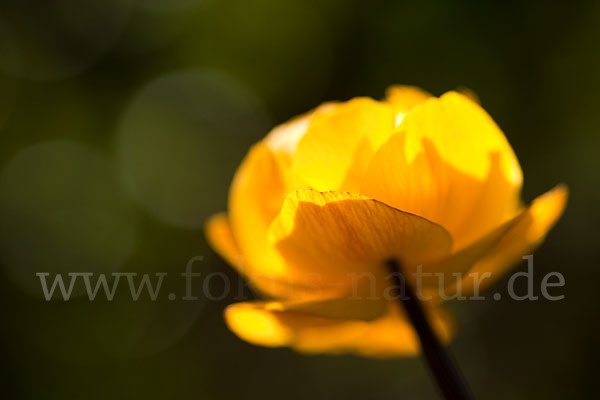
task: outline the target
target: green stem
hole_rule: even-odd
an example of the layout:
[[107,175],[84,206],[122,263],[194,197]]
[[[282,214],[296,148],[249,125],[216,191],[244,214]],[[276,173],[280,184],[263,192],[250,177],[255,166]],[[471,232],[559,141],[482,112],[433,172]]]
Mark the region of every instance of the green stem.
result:
[[455,361],[447,349],[440,342],[434,332],[425,314],[423,306],[411,287],[406,280],[401,270],[399,263],[395,260],[389,260],[387,263],[388,268],[394,273],[392,274],[396,287],[403,288],[404,292],[399,295],[399,300],[419,337],[423,353],[432,374],[442,395],[448,400],[473,400],[474,397]]

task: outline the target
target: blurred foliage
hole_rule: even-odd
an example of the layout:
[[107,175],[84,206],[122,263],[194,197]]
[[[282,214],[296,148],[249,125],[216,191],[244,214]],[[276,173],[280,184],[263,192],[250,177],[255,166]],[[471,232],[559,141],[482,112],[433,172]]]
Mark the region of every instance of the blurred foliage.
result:
[[[0,393],[10,399],[121,398],[404,399],[433,398],[434,391],[420,359],[372,360],[349,356],[302,356],[286,349],[266,350],[243,343],[228,332],[221,317],[224,306],[236,300],[234,294],[217,301],[131,301],[127,291],[119,291],[113,302],[80,297],[68,302],[43,300],[35,272],[95,271],[165,272],[178,277],[193,256],[205,256],[193,269],[223,273],[237,283],[238,276],[206,246],[201,223],[212,213],[226,209],[228,183],[247,149],[274,125],[328,100],[364,95],[382,97],[386,86],[395,83],[416,84],[436,94],[461,86],[474,90],[511,141],[525,172],[524,198],[528,201],[561,180],[570,186],[572,194],[566,214],[535,257],[537,283],[546,272],[559,271],[566,275],[565,300],[557,302],[484,301],[456,304],[461,329],[453,348],[480,399],[540,399],[591,398],[597,391],[593,374],[599,357],[595,331],[600,307],[595,285],[600,281],[598,235],[600,166],[598,162],[600,91],[600,4],[596,2],[493,2],[425,0],[418,2],[371,1],[269,0],[58,0],[54,1],[6,0],[0,4],[0,284]],[[181,280],[170,279],[160,291],[182,293]],[[223,281],[213,280],[209,290],[222,291]]]

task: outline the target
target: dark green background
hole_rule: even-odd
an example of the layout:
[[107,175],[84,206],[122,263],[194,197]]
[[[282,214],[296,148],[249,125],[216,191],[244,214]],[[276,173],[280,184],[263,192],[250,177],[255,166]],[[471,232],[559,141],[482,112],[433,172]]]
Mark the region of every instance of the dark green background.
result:
[[[572,189],[567,211],[535,256],[535,287],[547,272],[560,271],[566,278],[564,301],[519,302],[507,299],[453,304],[461,326],[452,349],[480,399],[541,399],[592,398],[597,393],[599,284],[598,253],[600,63],[600,4],[596,2],[447,2],[234,0],[91,0],[3,1],[0,6],[0,292],[0,392],[8,399],[83,399],[132,398],[225,399],[435,399],[435,391],[419,358],[379,361],[350,356],[303,356],[286,349],[262,349],[242,342],[227,330],[221,316],[225,305],[235,301],[236,293],[217,301],[168,301],[165,293],[184,294],[183,282],[177,277],[192,256],[205,256],[193,269],[204,274],[223,272],[237,285],[237,275],[207,247],[201,224],[209,215],[225,209],[229,182],[245,151],[275,125],[324,101],[364,95],[380,98],[390,83],[416,84],[436,94],[459,87],[472,88],[507,135],[520,160],[525,175],[524,198],[527,202],[561,181]],[[109,273],[117,270],[142,273],[169,272],[158,301],[133,301],[123,286],[112,302],[78,296],[69,302],[43,300],[36,272],[92,271]],[[217,277],[207,287],[218,295],[225,287]],[[507,278],[490,291],[505,293]],[[203,279],[197,279],[195,293],[201,295]]]

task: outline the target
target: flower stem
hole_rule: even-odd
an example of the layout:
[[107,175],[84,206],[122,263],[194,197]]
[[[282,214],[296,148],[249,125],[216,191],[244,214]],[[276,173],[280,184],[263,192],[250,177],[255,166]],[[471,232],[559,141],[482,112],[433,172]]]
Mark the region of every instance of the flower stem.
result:
[[410,321],[418,334],[424,356],[431,372],[443,397],[448,400],[473,400],[474,397],[470,389],[456,363],[449,351],[440,342],[433,330],[425,314],[423,306],[404,276],[401,270],[399,263],[395,260],[389,260],[386,266],[391,270],[395,285],[404,289],[404,292],[398,297]]

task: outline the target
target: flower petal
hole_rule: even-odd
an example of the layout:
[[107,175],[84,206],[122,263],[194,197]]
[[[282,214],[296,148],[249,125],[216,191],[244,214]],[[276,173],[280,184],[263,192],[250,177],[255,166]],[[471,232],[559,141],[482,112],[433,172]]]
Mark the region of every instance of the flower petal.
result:
[[356,174],[352,169],[357,168],[355,153],[359,147],[367,147],[371,154],[390,136],[394,126],[394,114],[392,109],[389,105],[366,98],[357,98],[344,103],[339,104],[326,111],[320,113],[313,118],[307,131],[298,143],[296,151],[292,161],[292,171],[303,179],[309,186],[319,190],[334,190],[341,187],[349,173]]
[[295,153],[297,145],[306,132],[314,116],[320,113],[330,110],[335,107],[335,103],[329,102],[321,105],[315,109],[292,119],[291,120],[276,127],[265,137],[264,141],[275,154],[284,154],[291,157]]
[[[295,288],[280,281],[258,276],[251,275],[251,283],[270,293],[277,293],[279,298],[293,297],[295,300],[286,303],[286,310],[303,312],[313,315],[331,318],[370,320],[380,317],[385,311],[388,303],[382,298],[370,298],[371,288],[367,285],[357,286],[350,292],[342,292],[334,288],[322,290],[316,287],[309,288]],[[226,216],[222,213],[212,217],[207,226],[208,236],[214,248],[231,264],[243,273],[243,259],[233,239]],[[309,291],[310,295],[301,296]]]
[[248,274],[252,274],[256,270],[266,276],[285,276],[285,267],[278,258],[267,241],[266,233],[269,225],[280,209],[285,197],[286,185],[278,163],[273,154],[266,145],[259,143],[252,148],[242,163],[233,181],[229,198],[230,219],[234,238],[245,257],[247,262]]
[[504,238],[525,216],[525,211],[516,217],[503,224],[480,238],[468,246],[441,259],[422,265],[422,270],[421,283],[425,290],[433,289],[431,294],[434,296],[439,293],[440,285],[445,286],[450,286],[455,283],[457,278],[464,277],[468,270]]
[[454,92],[449,92],[437,99],[433,98],[415,107],[403,121],[403,127],[407,132],[405,154],[409,161],[415,158],[423,150],[423,139],[429,139],[440,153],[441,157],[460,171],[478,178],[486,178],[490,168],[490,154],[499,152],[501,159],[502,172],[514,183],[520,185],[522,181],[522,175],[519,164],[513,151],[502,132],[487,113],[480,106],[461,94]]
[[237,172],[231,187],[229,199],[230,218],[233,238],[244,258],[237,266],[241,273],[247,277],[251,284],[267,297],[285,298],[311,299],[323,293],[313,293],[314,288],[294,282],[287,272],[286,264],[274,247],[268,242],[267,235],[269,225],[280,210],[288,188],[284,171],[270,148],[263,143],[259,143],[252,148]]
[[[329,297],[324,299],[310,300],[290,300],[285,303],[285,310],[290,311],[295,311],[314,316],[323,317],[333,319],[348,319],[369,321],[382,317],[390,304],[384,297],[369,297],[368,289],[368,285],[364,285],[364,289],[356,294],[347,293],[344,297]],[[271,310],[284,311],[276,306]],[[273,301],[272,304],[280,304]]]
[[386,101],[392,105],[396,113],[405,114],[415,106],[423,102],[432,97],[431,94],[417,87],[406,85],[394,85],[387,88],[386,93]]
[[481,277],[487,272],[491,273],[490,278],[482,280],[479,290],[483,290],[504,275],[506,271],[520,261],[522,257],[531,253],[543,240],[547,233],[563,213],[568,197],[568,190],[566,186],[560,185],[536,198],[522,215],[518,218],[518,222],[507,231],[499,242],[486,253],[470,270],[462,285],[464,295],[470,295],[473,291],[473,273],[475,277]]
[[364,273],[371,274],[371,278],[379,280],[385,272],[380,266],[390,257],[401,261],[405,268],[414,268],[418,264],[427,260],[439,258],[448,253],[451,246],[451,237],[444,228],[425,219],[390,207],[383,203],[357,194],[334,192],[321,192],[311,189],[301,189],[288,196],[278,217],[274,220],[269,232],[270,239],[285,260],[291,274],[295,274],[299,279],[318,285],[336,285],[343,287],[356,284],[356,278]]
[[[351,320],[339,320],[324,318],[286,309],[286,304],[279,302],[252,302],[234,304],[228,307],[225,313],[225,319],[230,329],[241,339],[257,345],[272,347],[289,346],[306,353],[345,353],[349,352],[374,357],[394,357],[418,354],[419,350],[418,338],[409,322],[405,320],[403,313],[394,305],[384,317],[371,322]],[[452,322],[450,317],[440,308],[429,311],[431,320],[438,334],[444,342],[448,342],[452,335]]]
[[262,274],[259,269],[252,269],[247,264],[233,236],[227,216],[223,212],[210,218],[206,225],[206,235],[211,246],[222,257],[240,273],[246,277],[249,281],[250,285],[260,291],[264,296],[284,299],[293,298],[300,301],[307,301],[326,296],[333,296],[338,294],[338,292],[325,292],[320,288],[297,285],[292,282],[288,279],[280,278],[276,279],[269,275]]
[[405,116],[398,130],[376,153],[366,171],[360,192],[403,210],[420,215],[445,227],[453,236],[455,249],[461,249],[502,223],[515,216],[519,207],[519,197],[522,179],[519,164],[511,148],[503,134],[481,107],[458,93],[450,92],[438,99],[432,98],[416,106]]
[[212,248],[231,265],[235,267],[238,271],[242,269],[243,261],[243,256],[233,237],[227,216],[225,213],[220,213],[211,217],[206,224],[205,227],[206,236]]

